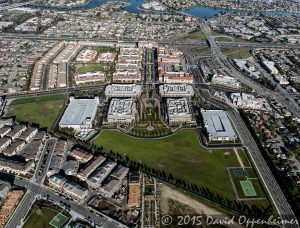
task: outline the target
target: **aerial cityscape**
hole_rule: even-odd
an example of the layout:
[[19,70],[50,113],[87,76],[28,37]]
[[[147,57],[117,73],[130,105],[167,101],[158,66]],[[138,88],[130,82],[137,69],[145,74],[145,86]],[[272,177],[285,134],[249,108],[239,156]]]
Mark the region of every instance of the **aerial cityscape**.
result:
[[98,228],[253,227],[300,227],[300,0],[294,0],[97,0],[0,0],[0,227],[15,228],[82,228]]

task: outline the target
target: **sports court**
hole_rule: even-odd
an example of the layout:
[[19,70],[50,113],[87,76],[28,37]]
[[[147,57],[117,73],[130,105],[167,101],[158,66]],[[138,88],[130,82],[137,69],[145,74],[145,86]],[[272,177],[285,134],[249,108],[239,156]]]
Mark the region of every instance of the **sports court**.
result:
[[242,180],[244,181],[240,181],[240,184],[242,188],[243,192],[246,197],[252,197],[257,196],[256,192],[251,181],[249,180]]
[[49,224],[54,227],[59,228],[63,227],[65,225],[69,218],[64,215],[60,213],[58,214],[51,220]]
[[233,173],[235,177],[247,177],[248,175],[247,171],[243,169],[237,169],[233,170]]

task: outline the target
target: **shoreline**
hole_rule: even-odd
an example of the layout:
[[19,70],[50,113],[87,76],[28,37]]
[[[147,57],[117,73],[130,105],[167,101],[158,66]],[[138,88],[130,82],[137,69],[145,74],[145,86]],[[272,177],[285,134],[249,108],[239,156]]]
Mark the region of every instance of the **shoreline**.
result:
[[168,9],[163,11],[160,11],[152,9],[144,9],[144,8],[140,6],[136,8],[139,10],[148,12],[159,13],[164,13],[168,12]]
[[[181,11],[186,12],[189,10],[191,10],[199,7],[208,8],[216,10],[218,10],[223,11],[221,10],[243,12],[249,13],[247,12],[258,13],[269,13],[286,14],[293,14],[290,16],[300,16],[300,11],[298,12],[285,11],[269,10],[255,10],[247,9],[229,8],[220,7],[205,5],[194,5],[196,6],[188,7],[183,7],[176,10],[176,9],[172,7],[168,9],[171,9],[177,11]],[[222,12],[218,12],[220,13]]]
[[94,0],[86,0],[85,3],[80,4],[75,6],[66,6],[60,5],[56,6],[44,4],[32,4],[31,6],[36,7],[40,7],[51,8],[49,9],[53,8],[53,9],[57,8],[70,9],[72,10],[73,8],[76,9],[74,8],[79,8],[83,7],[93,1]]

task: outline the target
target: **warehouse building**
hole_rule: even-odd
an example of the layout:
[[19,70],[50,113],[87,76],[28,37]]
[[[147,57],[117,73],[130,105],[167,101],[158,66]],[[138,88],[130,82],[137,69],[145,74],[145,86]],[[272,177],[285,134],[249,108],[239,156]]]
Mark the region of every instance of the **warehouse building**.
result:
[[60,119],[59,127],[62,128],[72,128],[76,131],[80,131],[82,126],[83,127],[88,128],[92,128],[92,123],[96,115],[97,107],[99,103],[99,99],[100,98],[96,97],[93,99],[75,99],[71,96],[70,101],[70,102],[61,120]]
[[226,112],[222,110],[203,110],[201,111],[205,128],[208,134],[208,137],[209,141],[232,141],[237,139],[237,136]]

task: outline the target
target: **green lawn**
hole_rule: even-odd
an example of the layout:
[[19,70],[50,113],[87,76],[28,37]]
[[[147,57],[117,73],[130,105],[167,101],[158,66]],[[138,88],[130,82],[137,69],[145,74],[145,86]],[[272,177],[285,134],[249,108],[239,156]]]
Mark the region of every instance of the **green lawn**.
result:
[[87,65],[79,67],[77,70],[78,73],[85,73],[90,72],[103,71],[101,72],[105,71],[103,67],[104,66],[102,66],[98,64],[89,64],[91,65]]
[[67,95],[65,94],[57,94],[53,95],[37,96],[35,97],[21,98],[13,100],[10,104],[11,105],[25,104],[30,103],[43,102],[53,100],[57,100],[66,99],[67,97]]
[[179,41],[192,40],[196,40],[205,41],[206,39],[206,38],[205,34],[201,31],[194,31],[196,32],[192,32],[188,34],[181,36],[175,39]]
[[94,50],[98,52],[99,53],[111,52],[116,53],[117,51],[117,49],[113,47],[93,47],[92,50]]
[[40,124],[40,127],[47,127],[48,130],[51,129],[53,123],[60,111],[64,103],[65,100],[62,95],[60,100],[57,95],[53,95],[54,100],[50,100],[50,97],[47,96],[47,101],[45,97],[39,97],[33,98],[36,100],[31,99],[25,100],[28,98],[14,100],[8,107],[8,111],[6,116],[16,116],[16,121],[27,121],[31,123],[35,123]]
[[34,228],[32,227],[41,228],[54,228],[49,223],[54,217],[54,216],[59,213],[49,208],[38,208],[34,210],[33,210],[32,214],[29,216],[26,222],[23,227],[24,228]]
[[251,57],[250,49],[242,48],[235,48],[229,49],[221,48],[222,53],[229,58],[234,59],[243,59]]
[[245,167],[250,167],[248,166],[252,167],[251,166],[250,162],[246,153],[248,153],[248,151],[246,151],[242,148],[238,148],[237,151]]
[[[121,154],[127,154],[131,159],[144,161],[148,166],[163,169],[168,173],[172,173],[176,177],[184,179],[188,182],[197,184],[200,186],[204,186],[217,193],[233,200],[234,196],[226,167],[232,166],[239,167],[239,164],[235,155],[232,149],[217,149],[207,150],[200,145],[197,133],[194,129],[185,129],[180,131],[176,134],[167,138],[154,140],[140,139],[129,137],[117,131],[104,130],[98,137],[93,140],[94,143],[99,146],[103,146],[105,151],[109,151],[110,149]],[[224,154],[225,150],[231,153],[227,157]]]
[[219,37],[215,37],[215,41],[222,42],[233,42],[234,41],[234,37],[232,40],[230,37],[224,36],[217,36]]

